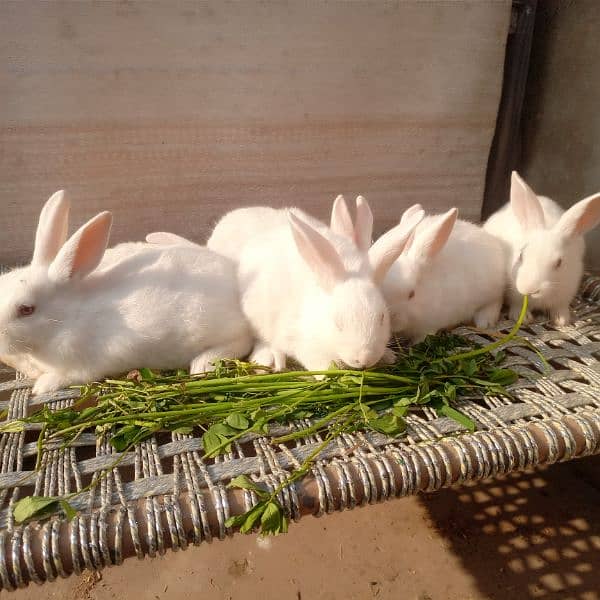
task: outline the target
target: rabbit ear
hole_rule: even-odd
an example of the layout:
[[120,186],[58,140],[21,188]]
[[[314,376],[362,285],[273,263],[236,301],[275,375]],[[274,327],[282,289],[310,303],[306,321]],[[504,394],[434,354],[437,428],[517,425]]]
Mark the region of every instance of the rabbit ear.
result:
[[378,239],[369,250],[368,255],[373,272],[373,279],[378,284],[382,283],[390,267],[402,252],[414,229],[423,218],[425,213],[421,210],[415,210],[404,219],[395,227],[387,232]]
[[404,211],[401,218],[400,223],[404,223],[416,213],[421,211],[423,213],[423,209],[422,205],[417,203],[411,206]]
[[153,232],[146,235],[146,242],[155,245],[167,245],[190,246],[196,247],[197,244],[179,235],[167,232]]
[[354,240],[354,229],[351,216],[343,195],[338,195],[334,201],[331,214],[330,225],[331,230],[337,234],[342,235],[350,239]]
[[356,223],[354,229],[354,236],[357,247],[363,252],[367,253],[372,244],[373,226],[373,215],[369,205],[365,198],[359,195],[356,199]]
[[408,254],[408,253],[413,246],[415,238],[416,230],[417,229],[413,229],[408,238],[401,254],[404,255]]
[[562,233],[569,237],[578,235],[582,235],[596,226],[600,221],[600,194],[595,194],[584,199],[569,208],[561,217],[555,227]]
[[[401,218],[400,223],[404,223],[416,213],[423,210],[422,205],[417,203],[413,205],[404,211]],[[416,232],[414,228],[411,232],[402,252],[402,254],[407,254],[410,249],[413,245],[415,238],[415,234]]]
[[512,209],[524,230],[543,229],[545,226],[545,222],[543,210],[538,198],[534,191],[529,187],[516,171],[513,171],[511,177],[510,201]]
[[418,254],[421,259],[425,261],[430,261],[440,252],[447,242],[457,219],[458,212],[457,208],[453,208],[435,219],[434,223],[421,232],[413,247],[412,254]]
[[329,241],[297,215],[289,210],[288,219],[296,246],[302,258],[315,275],[324,289],[329,290],[337,283],[346,278],[346,270],[337,251]]
[[41,211],[36,232],[32,264],[48,266],[56,256],[58,252],[66,240],[68,231],[69,203],[65,196],[65,192],[61,190],[54,193],[47,201]]
[[112,221],[112,216],[110,212],[102,212],[87,222],[64,244],[51,264],[49,270],[49,278],[59,281],[65,281],[74,278],[83,278],[97,267],[103,256],[108,242]]

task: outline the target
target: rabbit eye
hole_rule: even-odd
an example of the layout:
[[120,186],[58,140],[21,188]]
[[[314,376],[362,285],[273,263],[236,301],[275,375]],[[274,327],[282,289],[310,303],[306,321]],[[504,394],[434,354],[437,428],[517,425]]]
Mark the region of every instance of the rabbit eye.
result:
[[559,269],[561,267],[562,263],[562,258],[558,258],[560,259],[557,259],[554,265],[554,267],[555,269]]
[[413,290],[411,290],[408,295],[408,299],[413,299],[415,295],[415,291]]
[[23,304],[18,307],[17,313],[19,317],[24,317],[29,316],[34,313],[35,309],[35,307],[31,305],[29,305]]

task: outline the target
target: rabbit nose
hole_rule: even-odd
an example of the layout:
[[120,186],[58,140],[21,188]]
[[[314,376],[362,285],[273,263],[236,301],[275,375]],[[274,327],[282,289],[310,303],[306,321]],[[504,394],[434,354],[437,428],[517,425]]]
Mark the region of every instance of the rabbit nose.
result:
[[356,368],[363,369],[371,366],[375,362],[372,358],[372,353],[367,351],[362,351],[364,352],[359,353],[358,357],[353,361],[353,366],[358,367]]
[[540,288],[536,288],[538,289],[531,290],[527,290],[522,292],[523,295],[526,295],[533,296],[539,293],[540,292]]
[[358,358],[352,358],[354,359],[349,359],[344,361],[344,362],[347,366],[348,367],[352,369],[356,369],[360,370],[365,368],[365,365],[363,361],[362,361]]

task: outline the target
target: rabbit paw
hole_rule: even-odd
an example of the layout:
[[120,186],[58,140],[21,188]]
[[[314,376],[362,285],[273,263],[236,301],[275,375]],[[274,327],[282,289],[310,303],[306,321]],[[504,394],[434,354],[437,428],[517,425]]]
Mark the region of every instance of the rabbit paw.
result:
[[498,322],[501,306],[499,303],[495,303],[484,306],[477,311],[474,316],[474,322],[477,328],[488,329],[494,326]]
[[278,371],[285,369],[286,363],[286,357],[284,353],[276,350],[264,343],[257,343],[250,356],[250,362],[273,369],[273,370]]
[[190,375],[199,374],[213,371],[215,367],[214,366],[214,361],[217,360],[212,354],[204,353],[193,359],[190,364]]
[[[516,322],[520,315],[521,309],[521,305],[514,305],[509,308],[509,318]],[[533,322],[533,316],[532,312],[528,310],[526,313],[523,324],[527,324]]]
[[556,310],[551,313],[551,317],[554,324],[558,326],[566,326],[570,324],[571,318],[570,311],[568,307],[566,308],[561,308]]
[[62,374],[54,372],[46,373],[39,376],[34,385],[32,391],[33,395],[37,395],[56,391],[65,387],[72,382],[66,378]]
[[232,359],[244,356],[248,353],[250,345],[250,340],[246,338],[243,337],[222,345],[209,348],[192,360],[190,364],[190,374],[196,374],[208,372],[215,370],[214,362],[218,360],[227,358]]

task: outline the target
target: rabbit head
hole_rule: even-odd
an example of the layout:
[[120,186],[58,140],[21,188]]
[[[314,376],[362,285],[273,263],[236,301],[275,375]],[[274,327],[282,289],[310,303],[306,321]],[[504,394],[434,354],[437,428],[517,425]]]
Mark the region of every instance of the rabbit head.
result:
[[[387,276],[384,287],[387,300],[394,308],[394,330],[404,330],[404,323],[414,314],[419,303],[419,283],[433,261],[446,244],[457,220],[458,211],[455,207],[443,214],[430,216],[425,219],[413,233],[400,257],[394,263]],[[411,207],[403,214],[401,222],[410,217],[415,208]]]
[[514,248],[511,259],[511,269],[513,282],[519,293],[551,305],[554,295],[561,292],[573,277],[573,273],[582,271],[584,246],[583,235],[600,223],[600,194],[596,194],[578,202],[561,215],[556,223],[547,224],[542,204],[535,193],[516,172],[512,172],[510,202],[511,208],[520,226],[522,234],[522,245]]
[[86,223],[67,241],[69,204],[63,191],[58,191],[44,205],[39,218],[32,261],[29,266],[16,269],[0,277],[0,354],[32,353],[60,327],[65,317],[63,305],[66,294],[73,293],[78,281],[94,270],[101,260],[108,241],[112,218],[109,212],[101,213]]
[[[388,308],[380,290],[380,286],[389,268],[402,251],[412,231],[423,215],[415,214],[413,218],[389,231],[363,255],[353,249],[355,261],[345,261],[331,241],[297,215],[289,211],[289,222],[298,252],[315,277],[320,292],[315,300],[315,330],[320,338],[325,338],[330,346],[336,349],[337,359],[352,368],[367,368],[378,362],[384,354],[391,332]],[[361,243],[370,242],[369,219],[365,210]],[[334,232],[348,228],[346,217],[342,216],[334,226]],[[335,212],[345,209],[339,205],[344,201],[337,198]]]

